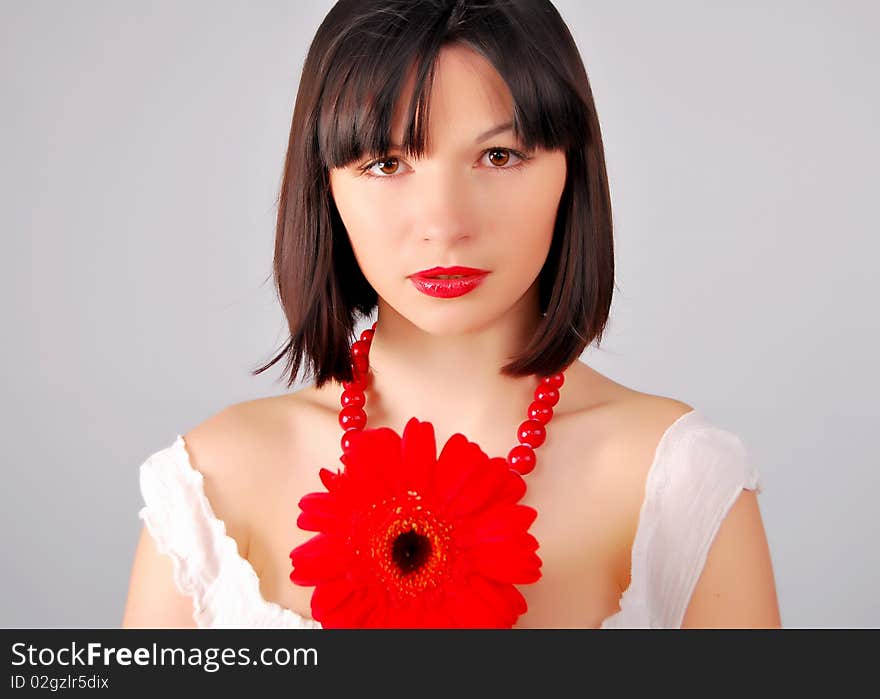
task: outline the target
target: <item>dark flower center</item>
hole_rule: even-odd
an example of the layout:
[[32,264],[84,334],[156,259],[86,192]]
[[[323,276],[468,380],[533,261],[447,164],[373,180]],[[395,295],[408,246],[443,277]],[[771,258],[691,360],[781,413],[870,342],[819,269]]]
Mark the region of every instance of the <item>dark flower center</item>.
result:
[[402,574],[407,574],[417,570],[423,566],[428,559],[432,551],[431,543],[428,537],[411,530],[401,534],[394,540],[392,548],[392,559]]

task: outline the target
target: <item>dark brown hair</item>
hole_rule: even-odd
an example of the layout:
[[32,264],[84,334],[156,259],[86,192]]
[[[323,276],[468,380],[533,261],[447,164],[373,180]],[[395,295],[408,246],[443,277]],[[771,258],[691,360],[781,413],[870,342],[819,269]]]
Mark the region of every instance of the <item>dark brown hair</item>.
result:
[[464,45],[485,57],[504,79],[512,95],[514,132],[526,148],[565,149],[568,175],[560,201],[551,246],[538,280],[542,317],[524,352],[500,370],[509,376],[548,375],[568,367],[595,338],[598,346],[608,317],[615,282],[611,206],[600,127],[588,78],[575,42],[560,15],[548,0],[341,0],[334,5],[318,29],[306,57],[294,109],[279,198],[274,259],[274,279],[291,337],[271,362],[252,372],[258,375],[286,356],[285,374],[291,387],[306,357],[318,388],[330,379],[352,380],[349,351],[358,317],[369,318],[377,304],[377,294],[361,272],[329,189],[329,171],[368,154],[388,152],[394,109],[406,77],[415,70],[415,84],[401,149],[410,157],[424,154],[430,88],[440,48],[448,44]]

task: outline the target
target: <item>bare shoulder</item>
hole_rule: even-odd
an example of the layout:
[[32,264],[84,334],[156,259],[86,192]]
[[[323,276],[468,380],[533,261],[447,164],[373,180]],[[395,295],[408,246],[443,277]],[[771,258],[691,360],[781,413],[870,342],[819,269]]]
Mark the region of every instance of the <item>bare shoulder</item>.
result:
[[298,441],[297,435],[307,433],[309,412],[316,410],[306,396],[293,393],[249,400],[229,405],[191,429],[183,437],[192,468],[202,473],[206,496],[216,517],[224,522],[228,533],[238,542],[240,555],[248,557],[252,513],[259,511],[260,502],[278,474],[273,468]]
[[568,373],[578,397],[572,399],[573,411],[586,421],[600,421],[606,434],[612,438],[607,441],[609,448],[623,450],[636,447],[640,443],[656,444],[665,430],[680,417],[694,409],[688,404],[674,398],[642,392],[618,383],[585,364],[579,361]]
[[582,363],[569,373],[571,380],[570,394],[569,403],[575,434],[588,436],[588,441],[595,446],[588,455],[600,470],[616,501],[623,500],[634,507],[636,517],[640,508],[646,478],[654,459],[656,450],[664,434],[679,418],[693,410],[692,406],[675,398],[638,391],[616,382]]
[[244,401],[227,406],[187,432],[184,437],[193,465],[205,474],[215,477],[253,476],[261,460],[251,457],[256,455],[253,449],[266,447],[266,436],[277,437],[288,433],[295,423],[299,401],[295,393]]
[[[248,558],[254,514],[261,512],[257,506],[265,499],[265,487],[275,487],[277,481],[265,457],[267,453],[279,449],[278,442],[287,443],[295,439],[299,399],[286,395],[273,398],[253,400],[227,406],[183,435],[190,466],[201,473],[207,504],[214,516],[224,524],[226,532],[236,542],[240,556]],[[122,627],[191,627],[195,625],[192,599],[177,588],[171,559],[160,552],[145,526],[139,540],[133,563],[129,591],[122,622]]]
[[607,406],[608,435],[606,454],[618,466],[617,471],[634,489],[633,496],[640,502],[648,472],[653,463],[656,451],[664,435],[676,421],[693,410],[692,406],[675,398],[628,389]]
[[692,406],[678,399],[639,391],[622,385],[588,367],[586,371],[579,371],[576,383],[580,392],[588,392],[594,397],[584,410],[578,412],[579,432],[590,435],[598,447],[589,454],[597,473],[605,507],[610,504],[608,526],[612,531],[620,592],[629,586],[631,550],[638,526],[640,510],[644,500],[647,477],[656,456],[657,448],[667,430],[680,418],[693,410]]
[[624,450],[631,448],[640,449],[647,447],[652,453],[662,437],[672,424],[684,415],[692,411],[693,407],[682,401],[669,397],[633,391],[633,395],[629,396],[612,406],[611,414],[618,433],[617,447]]

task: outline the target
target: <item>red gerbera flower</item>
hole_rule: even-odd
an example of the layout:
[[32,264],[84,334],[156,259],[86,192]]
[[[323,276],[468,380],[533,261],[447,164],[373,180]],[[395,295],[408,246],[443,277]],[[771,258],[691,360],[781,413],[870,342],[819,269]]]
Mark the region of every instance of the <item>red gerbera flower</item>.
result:
[[433,424],[412,418],[406,425],[402,438],[391,428],[367,429],[351,433],[351,448],[344,457],[345,469],[335,473],[323,467],[318,474],[327,491],[309,493],[298,502],[302,511],[296,523],[303,530],[321,532],[290,552],[293,569],[289,578],[297,585],[315,586],[311,600],[312,616],[326,628],[411,628],[430,627],[509,628],[528,607],[516,584],[533,583],[541,577],[537,539],[527,532],[538,513],[532,508],[518,503],[527,489],[524,480],[502,457],[491,458],[461,433],[451,436],[437,458]]

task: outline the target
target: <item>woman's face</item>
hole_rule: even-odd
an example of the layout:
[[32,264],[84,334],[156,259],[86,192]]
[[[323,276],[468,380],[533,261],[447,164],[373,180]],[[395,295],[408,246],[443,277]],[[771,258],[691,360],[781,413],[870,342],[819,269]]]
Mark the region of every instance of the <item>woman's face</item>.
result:
[[[347,167],[330,170],[330,189],[362,272],[382,300],[415,325],[432,334],[459,333],[485,326],[516,308],[519,313],[538,314],[538,276],[550,248],[558,206],[567,176],[564,151],[525,151],[508,128],[513,116],[513,100],[502,78],[484,58],[465,47],[451,46],[441,49],[432,95],[426,157],[408,161],[397,147],[384,154],[367,155]],[[475,290],[452,298],[428,295],[419,290],[409,276],[429,268],[463,266],[489,271]],[[392,143],[401,143],[405,113],[398,107],[392,126]],[[410,83],[402,94],[401,105],[409,103]]]

